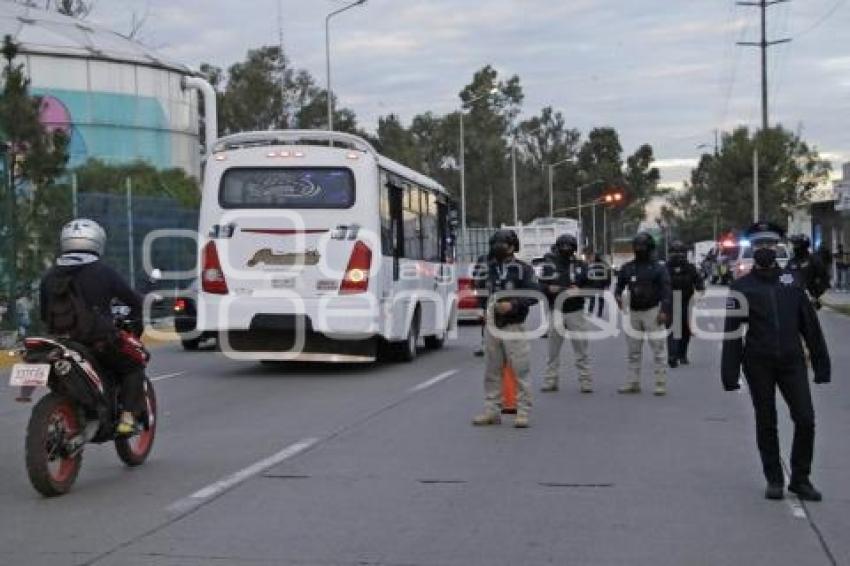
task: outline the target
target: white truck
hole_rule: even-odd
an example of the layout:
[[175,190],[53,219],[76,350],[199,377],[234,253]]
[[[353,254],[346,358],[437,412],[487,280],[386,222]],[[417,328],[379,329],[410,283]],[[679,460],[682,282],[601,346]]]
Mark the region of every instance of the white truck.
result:
[[570,234],[580,241],[578,224],[577,220],[570,218],[538,218],[527,224],[521,223],[517,226],[502,225],[502,229],[513,229],[517,234],[520,241],[520,249],[516,256],[529,263],[533,263],[549,252],[557,237],[563,234]]

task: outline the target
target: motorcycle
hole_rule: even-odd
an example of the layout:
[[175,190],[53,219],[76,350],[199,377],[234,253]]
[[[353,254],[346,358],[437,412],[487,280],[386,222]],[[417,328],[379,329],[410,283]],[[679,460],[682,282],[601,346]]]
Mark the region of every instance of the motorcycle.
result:
[[[135,431],[129,435],[119,435],[116,431],[122,409],[119,401],[117,380],[99,367],[85,347],[72,341],[56,338],[33,337],[25,339],[21,354],[24,362],[13,367],[10,383],[13,387],[20,387],[19,402],[31,402],[36,387],[46,387],[50,390],[34,405],[27,427],[25,450],[26,466],[30,482],[36,490],[46,497],[62,495],[71,490],[80,470],[84,445],[113,442],[119,458],[129,467],[142,465],[152,451],[157,425],[157,403],[154,389],[148,377],[144,379],[144,414],[138,419]],[[119,349],[145,366],[150,355],[141,341],[131,333],[127,321],[116,319],[119,330]]]

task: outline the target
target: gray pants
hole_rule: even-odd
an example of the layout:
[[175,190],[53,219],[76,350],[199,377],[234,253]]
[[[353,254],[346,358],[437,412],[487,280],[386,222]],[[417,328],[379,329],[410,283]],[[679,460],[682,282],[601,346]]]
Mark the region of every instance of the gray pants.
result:
[[[558,384],[561,350],[565,339],[569,339],[575,356],[575,364],[578,374],[579,382],[589,384],[591,380],[588,340],[584,334],[588,330],[583,309],[578,311],[566,313],[552,312],[548,332],[548,353],[547,364],[544,376],[544,385],[550,386]],[[564,326],[559,330],[556,324],[556,317],[561,317]],[[564,327],[567,331],[566,335],[562,335]]]
[[489,324],[485,329],[484,337],[485,347],[485,374],[484,378],[485,398],[485,407],[488,412],[497,413],[501,412],[502,404],[502,392],[501,388],[502,374],[502,368],[505,363],[510,364],[517,378],[517,415],[527,415],[531,406],[531,393],[529,376],[530,368],[530,344],[528,338],[522,334],[526,330],[522,324],[512,324],[497,330],[514,334],[517,338],[503,339],[495,336],[491,333]]
[[626,337],[628,349],[628,363],[629,369],[628,382],[633,383],[640,383],[640,373],[642,361],[642,354],[644,338],[648,341],[652,350],[654,359],[654,369],[656,384],[666,384],[667,362],[665,327],[657,322],[660,306],[654,308],[642,311],[630,310],[629,317],[630,330],[626,332]]

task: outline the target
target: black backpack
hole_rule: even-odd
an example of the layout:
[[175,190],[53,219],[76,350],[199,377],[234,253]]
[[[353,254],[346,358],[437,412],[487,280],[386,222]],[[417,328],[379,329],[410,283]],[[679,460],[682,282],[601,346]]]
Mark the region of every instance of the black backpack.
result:
[[48,329],[51,334],[64,335],[77,342],[88,343],[96,339],[98,320],[97,314],[87,306],[80,293],[73,272],[66,273],[56,273],[47,280],[47,321]]

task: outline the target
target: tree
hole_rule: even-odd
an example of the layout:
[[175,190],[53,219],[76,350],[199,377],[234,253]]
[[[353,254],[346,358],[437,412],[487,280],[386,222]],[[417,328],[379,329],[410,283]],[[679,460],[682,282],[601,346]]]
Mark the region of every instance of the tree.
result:
[[125,164],[109,164],[97,159],[90,159],[83,165],[74,169],[80,190],[87,192],[112,193],[124,194],[126,179],[130,178],[133,182],[133,193],[137,196],[167,196],[174,199],[183,206],[190,208],[200,206],[200,195],[198,180],[188,175],[183,169],[177,168],[159,170],[148,163],[141,160]]
[[2,134],[4,163],[3,210],[8,211],[3,232],[8,246],[6,257],[9,296],[14,299],[19,291],[18,279],[28,282],[42,269],[45,254],[52,251],[52,247],[42,246],[55,226],[48,223],[48,192],[55,179],[63,173],[68,157],[67,153],[68,139],[62,130],[49,131],[40,121],[41,99],[29,95],[29,81],[26,77],[23,64],[15,64],[18,48],[11,36],[5,35],[3,43],[2,54],[5,61],[2,77],[4,82],[0,104],[0,134]]
[[43,7],[44,10],[54,10],[64,15],[80,19],[84,19],[91,13],[94,8],[94,2],[90,0],[44,0],[43,3],[37,0],[17,0],[17,3],[27,6],[39,8]]
[[[247,51],[246,60],[232,65],[225,71],[218,67],[205,63],[200,66],[201,74],[216,88],[219,113],[219,129],[225,134],[247,131],[290,128],[313,129],[327,129],[327,93],[317,87],[314,79],[308,71],[294,68],[279,46],[265,46]],[[356,116],[353,111],[335,104],[334,119],[335,130],[362,135],[367,134],[358,128]]]
[[759,156],[759,216],[785,226],[790,209],[808,201],[814,188],[829,180],[830,164],[821,159],[816,149],[811,148],[796,134],[779,126],[753,134],[744,126],[722,136],[722,143],[717,155],[705,154],[692,172],[690,181],[682,193],[674,195],[668,200],[668,207],[675,216],[682,230],[700,239],[712,238],[715,226],[722,232],[741,229],[753,222],[752,188],[753,184],[753,154],[757,148]]

